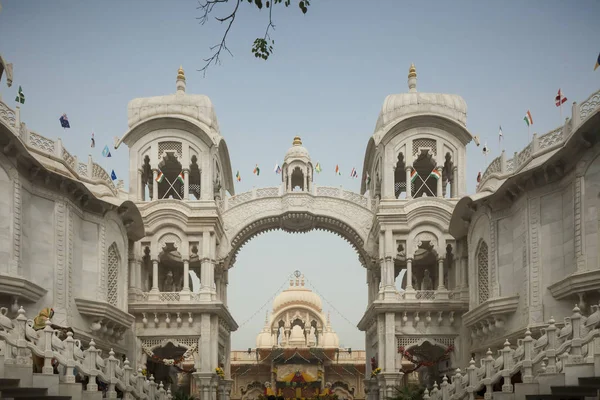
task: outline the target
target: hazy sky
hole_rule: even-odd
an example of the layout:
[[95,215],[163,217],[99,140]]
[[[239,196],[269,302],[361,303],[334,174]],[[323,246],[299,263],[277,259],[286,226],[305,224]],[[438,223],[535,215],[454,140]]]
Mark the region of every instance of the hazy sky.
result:
[[[11,106],[20,84],[27,98],[21,114],[29,128],[51,138],[61,137],[70,152],[85,160],[89,153],[121,178],[127,178],[128,150],[123,146],[109,159],[101,159],[102,148],[127,131],[127,103],[134,98],[174,93],[177,68],[183,64],[187,79],[187,92],[207,94],[214,102],[222,133],[228,144],[233,170],[241,173],[243,182],[235,184],[237,194],[255,187],[278,186],[280,177],[271,172],[276,161],[280,164],[295,135],[300,135],[314,162],[320,162],[324,171],[315,177],[315,183],[358,190],[361,183],[348,177],[352,167],[362,170],[364,153],[385,95],[407,91],[407,71],[412,61],[417,67],[419,91],[460,94],[468,104],[468,130],[487,141],[492,151],[488,161],[499,154],[498,128],[501,123],[508,155],[526,146],[528,133],[523,117],[528,108],[533,116],[532,132],[545,133],[562,123],[554,98],[559,87],[569,100],[562,113],[569,117],[571,101],[581,102],[600,87],[600,70],[592,71],[600,48],[600,1],[421,1],[313,1],[308,14],[303,16],[293,0],[291,8],[275,7],[275,52],[267,62],[257,60],[250,51],[254,39],[263,35],[268,15],[243,1],[227,42],[235,58],[224,55],[222,65],[211,67],[205,78],[197,71],[210,54],[209,46],[219,42],[225,26],[213,22],[201,27],[196,19],[200,14],[195,1],[46,1],[0,0],[0,54],[14,65],[14,83],[9,90],[2,81],[0,93]],[[229,295],[231,312],[240,324],[256,312],[278,289],[293,270],[300,269],[325,298],[323,303],[344,346],[364,348],[363,335],[355,327],[366,306],[366,275],[350,245],[330,233],[320,232],[298,235],[275,232],[259,236],[244,246],[230,275]],[[264,320],[264,309],[232,336],[234,349],[253,347]],[[477,172],[485,168],[481,147],[468,146],[468,190],[474,192]],[[67,112],[72,129],[63,131],[57,118]],[[216,15],[225,16],[231,5],[215,7]],[[263,168],[260,178],[251,174],[256,162]],[[96,137],[96,149],[89,149],[92,130]],[[335,165],[340,164],[343,176],[334,176]],[[328,301],[349,321],[334,312]]]

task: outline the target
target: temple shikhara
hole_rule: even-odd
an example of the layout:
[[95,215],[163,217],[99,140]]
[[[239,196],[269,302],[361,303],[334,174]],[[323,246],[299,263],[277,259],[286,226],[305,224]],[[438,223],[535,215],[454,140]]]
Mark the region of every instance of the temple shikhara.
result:
[[[475,193],[467,193],[467,181],[478,174],[466,169],[467,146],[478,146],[467,126],[467,104],[459,95],[418,92],[416,66],[408,68],[408,92],[387,95],[366,146],[359,193],[318,184],[309,150],[320,146],[292,136],[281,167],[281,184],[236,194],[226,132],[221,132],[210,98],[187,92],[185,70],[173,71],[174,94],[131,100],[127,108],[128,125],[113,147],[129,153],[128,189],[91,158],[71,153],[69,142],[43,135],[44,127],[29,126],[21,117],[19,102],[0,99],[0,398],[100,399],[106,398],[165,399],[192,395],[203,400],[313,399],[384,400],[397,394],[396,390],[413,384],[424,389],[423,398],[447,399],[486,398],[525,399],[526,395],[574,394],[593,398],[600,385],[600,141],[600,91],[573,103],[564,124],[533,138],[523,149],[510,155],[503,152],[484,169]],[[242,246],[260,233],[275,229],[291,232],[325,230],[344,238],[356,252],[366,277],[363,314],[357,326],[364,334],[364,349],[343,348],[319,295],[308,288],[301,270],[292,275],[288,286],[274,300],[252,349],[232,349],[231,338],[244,316],[232,315],[228,303],[228,282],[235,277],[236,258]],[[0,56],[0,80],[10,86],[17,71]]]

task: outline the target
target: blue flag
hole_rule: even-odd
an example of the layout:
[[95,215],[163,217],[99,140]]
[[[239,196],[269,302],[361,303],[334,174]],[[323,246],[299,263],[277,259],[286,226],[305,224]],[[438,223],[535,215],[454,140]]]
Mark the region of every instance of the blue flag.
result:
[[70,125],[66,114],[63,114],[60,118],[59,120],[61,124],[62,127],[66,129],[66,128],[70,128]]
[[107,145],[106,144],[102,152],[102,156],[105,157],[111,157],[111,154],[109,149]]
[[111,173],[111,178],[113,181],[117,179],[117,177],[113,169]]

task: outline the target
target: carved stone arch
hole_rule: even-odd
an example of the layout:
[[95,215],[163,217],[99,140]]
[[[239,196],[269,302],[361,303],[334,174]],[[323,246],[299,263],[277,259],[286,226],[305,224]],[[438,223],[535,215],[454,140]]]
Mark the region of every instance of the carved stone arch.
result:
[[[413,348],[421,346],[425,343],[427,343],[433,346],[438,347],[443,350],[445,351],[452,345],[451,343],[447,344],[443,343],[435,338],[422,338],[417,340],[416,340],[406,346],[404,346],[405,350],[409,350]],[[447,341],[452,341],[455,339],[451,338],[445,338],[442,340]]]
[[[222,214],[226,235],[229,242],[227,246],[219,246],[219,258],[224,259],[227,265],[232,265],[231,262],[244,244],[254,237],[264,232],[281,229],[291,232],[307,232],[314,229],[328,231],[336,234],[349,242],[356,251],[363,265],[368,265],[373,258],[365,248],[365,244],[372,226],[373,218],[373,212],[351,200],[341,199],[336,188],[337,196],[319,195],[315,196],[307,194],[291,193],[278,197],[253,198],[249,195],[249,200],[228,209]],[[324,190],[329,188],[318,188]]]
[[181,252],[182,248],[182,240],[179,236],[174,233],[167,233],[165,234],[164,234],[159,238],[157,242],[159,251],[162,251],[167,245],[172,244],[173,246],[176,250]]
[[345,382],[337,381],[332,384],[331,390],[332,394],[336,394],[339,399],[352,400],[354,399],[355,387],[350,388]]
[[429,242],[433,251],[439,256],[445,254],[445,240],[441,230],[434,226],[428,224],[426,225],[419,225],[412,228],[408,238],[408,246],[407,251],[409,257],[413,257],[416,250],[425,242]]
[[319,328],[324,329],[327,324],[326,320],[322,314],[318,313],[311,309],[307,307],[300,307],[297,305],[291,305],[281,309],[277,313],[273,315],[271,326],[271,329],[278,329],[280,321],[287,321],[287,316],[290,311],[294,311],[294,316],[289,319],[290,323],[294,321],[297,312],[299,317],[302,321],[306,315],[302,315],[301,312],[308,312],[309,316],[309,321],[307,321],[307,325],[309,325],[312,319],[316,320]]
[[575,169],[575,176],[580,177],[584,176],[590,167],[599,156],[600,158],[600,140],[594,146],[583,153],[582,156],[577,163]]

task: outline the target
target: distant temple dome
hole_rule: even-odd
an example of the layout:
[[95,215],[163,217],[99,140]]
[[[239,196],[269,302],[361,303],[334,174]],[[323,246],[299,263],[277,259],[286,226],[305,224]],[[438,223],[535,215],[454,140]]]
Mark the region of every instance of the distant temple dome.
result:
[[385,99],[377,121],[375,131],[376,133],[388,126],[389,124],[398,122],[409,117],[423,115],[438,115],[457,122],[463,126],[466,126],[467,112],[467,107],[466,103],[462,97],[458,95],[433,93],[419,93],[416,89],[417,76],[416,69],[413,63],[409,71],[408,80],[409,92],[389,95]]
[[293,141],[293,145],[288,150],[284,158],[284,163],[288,163],[294,160],[300,160],[306,162],[310,162],[310,157],[307,149],[302,145],[302,141],[300,137],[296,136]]
[[309,289],[304,286],[304,277],[300,277],[302,279],[290,280],[290,287],[279,294],[273,301],[273,313],[275,313],[289,305],[304,305],[313,308],[315,311],[320,313],[322,310],[322,302],[320,297]]

